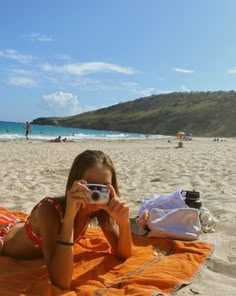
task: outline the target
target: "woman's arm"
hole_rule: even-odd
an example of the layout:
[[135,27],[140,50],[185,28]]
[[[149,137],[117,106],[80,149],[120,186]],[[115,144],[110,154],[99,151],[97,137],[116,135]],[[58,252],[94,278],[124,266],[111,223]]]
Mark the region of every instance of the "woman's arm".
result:
[[69,289],[71,284],[72,275],[73,267],[73,245],[62,245],[57,243],[58,235],[60,229],[60,239],[67,242],[73,242],[73,219],[65,219],[61,227],[58,214],[55,209],[46,204],[42,204],[37,210],[37,214],[39,218],[40,224],[40,232],[42,236],[43,250],[44,259],[45,259],[48,270],[48,273],[52,283],[61,288],[65,289]]
[[98,220],[105,237],[108,241],[111,246],[111,251],[119,257],[125,259],[129,258],[132,254],[132,239],[130,231],[130,225],[129,220],[126,224],[120,225],[117,226],[119,227],[115,227],[116,225],[112,227],[114,229],[107,229],[107,227],[103,220],[104,219],[100,220],[98,216]]
[[[71,285],[72,274],[73,270],[73,260],[74,254],[73,250],[74,234],[74,220],[79,210],[83,208],[86,202],[85,196],[87,188],[83,188],[82,180],[78,181],[75,181],[70,190],[68,190],[66,198],[66,207],[62,225],[61,224],[57,213],[54,208],[46,204],[42,204],[37,210],[38,219],[40,227],[40,234],[42,235],[43,249],[43,254],[48,268],[48,272],[52,283],[61,288],[65,289],[69,289]],[[60,231],[59,241],[58,239],[59,231]]]
[[117,252],[118,256],[119,256],[126,259],[132,256],[132,240],[130,226],[130,222],[128,221],[121,224],[119,224],[119,236],[117,246]]
[[103,208],[111,217],[118,225],[118,229],[115,229],[114,224],[111,230],[107,229],[107,225],[105,225],[105,221],[103,216],[99,215],[98,220],[104,233],[104,234],[111,246],[113,251],[120,257],[125,259],[129,258],[132,254],[132,239],[130,226],[129,215],[129,207],[128,203],[117,196],[114,189],[112,185],[108,185],[111,193],[111,198],[110,202],[108,206],[104,206]]

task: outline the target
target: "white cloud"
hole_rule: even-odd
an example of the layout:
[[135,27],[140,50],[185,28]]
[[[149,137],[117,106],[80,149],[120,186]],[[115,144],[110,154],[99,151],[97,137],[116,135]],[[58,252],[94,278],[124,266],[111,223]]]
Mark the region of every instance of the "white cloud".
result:
[[57,66],[48,64],[44,64],[41,66],[44,71],[54,72],[67,74],[78,75],[86,75],[90,73],[101,72],[116,72],[126,74],[133,74],[137,72],[131,68],[119,66],[119,65],[102,62],[89,62],[87,63],[73,63],[61,66]]
[[57,54],[55,57],[60,60],[67,60],[68,61],[72,59],[69,55],[65,54]]
[[193,70],[187,69],[177,68],[173,68],[173,71],[183,73],[190,74],[194,72]]
[[133,93],[136,95],[146,97],[144,96],[149,96],[153,94],[162,93],[168,93],[172,91],[166,90],[162,90],[157,88],[151,87],[144,87],[135,82],[120,82],[120,89],[124,91]]
[[227,74],[236,74],[236,67],[232,67],[234,68],[228,69]]
[[12,68],[14,69],[10,69],[10,72],[14,74],[21,75],[25,75],[30,76],[34,75],[34,72],[32,71],[20,68]]
[[16,86],[21,86],[26,87],[24,86],[31,87],[35,87],[37,86],[37,82],[31,78],[27,77],[19,77],[13,76],[8,79],[8,84]]
[[184,85],[183,85],[179,88],[182,88],[180,89],[186,92],[190,92],[190,90],[188,89],[189,88]]
[[77,96],[71,93],[68,93],[60,91],[55,93],[49,94],[43,96],[43,101],[44,105],[51,110],[55,117],[56,116],[66,116],[73,115],[77,114],[81,112],[81,107],[80,109],[79,101]]
[[32,33],[30,34],[21,36],[24,38],[31,40],[33,42],[51,42],[55,41],[51,36],[43,34],[36,33]]
[[21,63],[28,63],[34,60],[35,58],[31,55],[21,54],[19,53],[15,50],[11,49],[6,49],[8,50],[0,51],[0,57],[14,60]]

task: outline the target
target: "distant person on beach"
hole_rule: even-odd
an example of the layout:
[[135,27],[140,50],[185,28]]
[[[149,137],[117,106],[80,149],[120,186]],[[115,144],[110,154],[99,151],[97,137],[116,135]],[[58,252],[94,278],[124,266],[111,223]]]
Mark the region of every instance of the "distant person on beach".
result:
[[58,137],[50,141],[53,142],[61,142],[61,136],[58,136]]
[[66,142],[67,140],[67,138],[62,139],[61,136],[58,136],[58,137],[52,140],[49,141],[52,142]]
[[[112,161],[109,156],[101,151],[93,150],[86,150],[80,154],[75,158],[70,170],[64,195],[59,197],[47,197],[41,200],[33,209],[25,222],[20,220],[9,211],[0,207],[0,255],[9,256],[18,259],[31,259],[43,256],[47,267],[48,273],[52,283],[57,286],[64,289],[70,289],[72,279],[73,265],[73,249],[74,243],[79,241],[84,235],[91,220],[96,218],[110,246],[111,253],[119,258],[124,260],[128,258],[132,255],[132,243],[129,218],[129,207],[127,202],[120,197],[115,169]],[[104,199],[92,198],[94,193],[100,192],[90,188],[88,183],[96,184],[100,184]]]
[[25,135],[27,142],[29,138],[28,137],[28,136],[31,131],[31,127],[29,122],[27,121],[25,125],[25,131],[26,129],[25,134]]

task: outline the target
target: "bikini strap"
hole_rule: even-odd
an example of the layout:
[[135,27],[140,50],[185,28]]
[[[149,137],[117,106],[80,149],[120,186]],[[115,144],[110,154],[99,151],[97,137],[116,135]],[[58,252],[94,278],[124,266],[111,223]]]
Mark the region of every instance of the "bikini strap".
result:
[[[61,223],[63,220],[63,210],[61,204],[55,199],[50,197],[46,197],[42,199],[39,203],[35,205],[31,212],[31,213],[45,202],[47,202],[53,205],[57,211],[59,215]],[[27,219],[28,220],[30,215],[29,215]]]

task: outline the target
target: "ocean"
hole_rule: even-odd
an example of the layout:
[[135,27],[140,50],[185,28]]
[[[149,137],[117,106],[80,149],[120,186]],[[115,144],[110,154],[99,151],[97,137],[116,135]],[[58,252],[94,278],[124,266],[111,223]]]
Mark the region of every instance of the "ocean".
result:
[[[58,127],[46,125],[37,125],[33,124],[35,125],[31,125],[31,132],[29,135],[29,140],[36,141],[48,141],[57,137],[60,136],[69,140],[102,139],[139,139],[146,138],[147,136],[146,134],[131,133],[111,131],[95,130],[84,129],[76,128],[62,127]],[[25,123],[9,122],[0,121],[0,141],[19,140],[25,140]],[[157,135],[149,135],[147,137],[158,138],[163,136]]]

